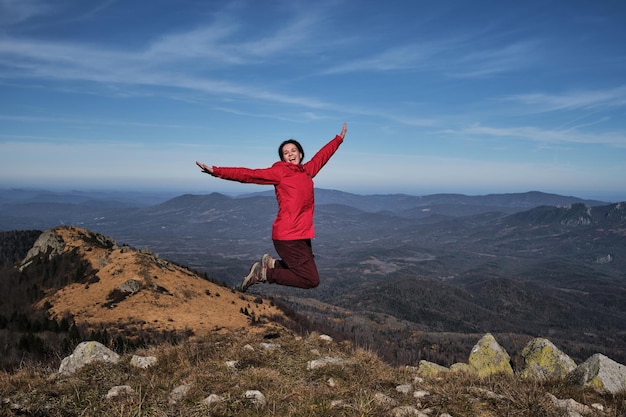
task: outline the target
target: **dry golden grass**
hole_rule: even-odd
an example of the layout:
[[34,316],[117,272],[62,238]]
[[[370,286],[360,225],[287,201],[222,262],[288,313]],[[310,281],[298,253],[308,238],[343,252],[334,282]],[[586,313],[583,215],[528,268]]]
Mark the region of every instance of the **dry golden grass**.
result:
[[[465,373],[441,373],[437,376],[416,380],[416,370],[389,366],[371,352],[346,343],[329,342],[322,340],[315,334],[300,338],[284,330],[274,330],[266,334],[234,330],[226,333],[217,332],[176,345],[162,345],[135,352],[144,356],[155,355],[158,359],[157,364],[147,370],[130,367],[130,353],[117,365],[91,364],[69,377],[59,377],[54,369],[25,365],[13,374],[0,374],[0,415],[79,416],[295,416],[386,416],[396,406],[413,406],[420,410],[428,410],[431,417],[446,413],[455,416],[563,416],[563,411],[558,409],[547,399],[546,392],[550,392],[559,398],[573,398],[584,404],[600,403],[605,407],[605,414],[596,413],[591,416],[624,416],[626,396],[608,396],[555,381],[546,383],[523,381],[513,377],[497,376],[481,379]],[[308,361],[326,357],[345,359],[343,364],[307,370]],[[267,404],[260,407],[243,398],[246,390],[260,390],[267,399]],[[135,391],[131,394],[112,399],[105,398],[109,389],[117,385],[128,385]],[[430,394],[420,398],[397,392],[396,385],[412,384],[415,390],[425,390]],[[190,387],[184,398],[176,402],[171,402],[170,393],[181,384]],[[202,401],[212,393],[223,397],[223,402],[207,405]],[[377,399],[383,393],[393,404]],[[263,343],[273,343],[273,348],[262,348]],[[237,361],[234,366],[227,366],[226,361]]]
[[[250,316],[257,318],[264,317],[282,316],[283,312],[266,300],[255,302],[256,297],[240,293],[208,281],[185,268],[161,259],[147,251],[140,251],[126,247],[104,247],[93,242],[92,232],[76,227],[56,227],[55,231],[64,241],[64,253],[72,252],[87,262],[98,277],[89,283],[75,282],[47,293],[37,304],[41,309],[46,304],[51,318],[59,320],[69,314],[80,328],[95,329],[107,329],[110,333],[139,334],[143,331],[158,332],[184,332],[192,328],[195,335],[220,329],[249,328]],[[137,281],[141,288],[137,293],[125,297],[118,302],[110,299],[120,286],[130,280]],[[249,315],[240,313],[245,309]]]

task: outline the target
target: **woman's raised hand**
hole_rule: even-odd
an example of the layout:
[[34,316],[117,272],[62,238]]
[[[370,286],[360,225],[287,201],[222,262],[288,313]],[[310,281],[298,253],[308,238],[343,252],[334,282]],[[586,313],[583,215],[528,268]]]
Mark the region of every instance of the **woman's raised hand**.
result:
[[206,165],[197,161],[196,160],[196,165],[201,168],[201,170],[205,173],[213,175],[213,171],[212,167]]
[[341,132],[339,135],[342,139],[344,138],[347,131],[347,124],[344,122]]

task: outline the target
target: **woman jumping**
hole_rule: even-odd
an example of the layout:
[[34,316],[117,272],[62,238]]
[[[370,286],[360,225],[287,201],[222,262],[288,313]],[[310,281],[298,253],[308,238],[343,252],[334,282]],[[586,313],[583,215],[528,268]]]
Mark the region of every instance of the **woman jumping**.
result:
[[307,289],[317,287],[320,280],[312,249],[311,240],[314,236],[313,216],[314,212],[314,186],[313,179],[336,151],[343,141],[347,130],[345,122],[340,134],[325,145],[307,163],[302,163],[304,156],[304,149],[296,140],[290,139],[283,142],[278,149],[280,160],[269,168],[253,169],[238,167],[224,167],[208,166],[200,162],[196,162],[203,172],[219,178],[247,183],[274,185],[276,198],[278,203],[278,212],[272,228],[272,238],[275,250],[281,259],[276,259],[267,253],[262,256],[260,261],[254,263],[240,285],[240,289],[243,293],[252,285],[266,282]]

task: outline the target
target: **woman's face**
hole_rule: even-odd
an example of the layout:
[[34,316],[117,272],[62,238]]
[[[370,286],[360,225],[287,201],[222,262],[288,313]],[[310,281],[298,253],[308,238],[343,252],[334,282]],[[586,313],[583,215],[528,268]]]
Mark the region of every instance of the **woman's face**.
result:
[[282,147],[282,158],[284,162],[292,163],[297,165],[301,163],[302,159],[302,154],[298,150],[297,145],[290,143],[287,144]]

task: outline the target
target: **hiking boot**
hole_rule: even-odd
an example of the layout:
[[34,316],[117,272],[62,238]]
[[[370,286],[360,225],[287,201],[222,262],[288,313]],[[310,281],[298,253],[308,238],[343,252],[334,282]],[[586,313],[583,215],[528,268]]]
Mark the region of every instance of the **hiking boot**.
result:
[[267,267],[265,267],[259,262],[255,262],[251,267],[248,275],[245,277],[240,286],[240,291],[246,292],[249,287],[255,284],[266,281],[266,273]]
[[275,266],[276,259],[270,255],[266,253],[267,254],[262,255],[261,261],[261,265],[264,267],[269,269],[273,269]]

